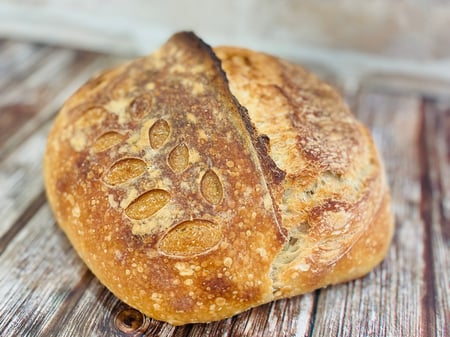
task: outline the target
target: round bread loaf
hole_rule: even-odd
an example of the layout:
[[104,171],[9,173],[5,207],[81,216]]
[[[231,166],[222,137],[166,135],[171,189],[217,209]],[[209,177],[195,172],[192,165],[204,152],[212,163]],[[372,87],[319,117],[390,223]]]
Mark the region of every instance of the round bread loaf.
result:
[[389,194],[381,161],[368,130],[357,121],[334,90],[300,67],[275,57],[243,49],[224,47],[212,49],[192,33],[183,32],[175,35],[155,53],[104,72],[81,87],[64,105],[57,117],[49,136],[44,162],[46,190],[56,219],[80,256],[100,281],[120,299],[151,317],[178,325],[194,322],[207,322],[223,319],[264,303],[305,293],[324,286],[357,278],[367,273],[384,258],[392,235],[393,221],[389,205]]

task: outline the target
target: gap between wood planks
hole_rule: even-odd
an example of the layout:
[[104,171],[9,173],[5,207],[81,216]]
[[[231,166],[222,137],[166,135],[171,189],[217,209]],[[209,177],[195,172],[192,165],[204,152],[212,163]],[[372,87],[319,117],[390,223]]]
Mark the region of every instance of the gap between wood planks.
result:
[[42,190],[31,202],[28,206],[22,213],[19,217],[0,238],[0,255],[2,255],[15,236],[27,225],[30,220],[35,214],[46,202],[46,198],[45,191]]
[[426,280],[424,287],[424,291],[421,308],[422,309],[421,318],[423,322],[421,326],[423,336],[436,336],[436,323],[434,318],[436,314],[435,307],[436,307],[435,296],[434,262],[432,244],[432,201],[433,190],[430,179],[430,166],[428,153],[429,149],[427,130],[427,118],[425,118],[425,107],[423,103],[420,110],[421,120],[421,127],[419,133],[419,142],[418,146],[419,154],[421,192],[420,212],[424,228],[424,243],[423,258],[424,262],[423,279]]

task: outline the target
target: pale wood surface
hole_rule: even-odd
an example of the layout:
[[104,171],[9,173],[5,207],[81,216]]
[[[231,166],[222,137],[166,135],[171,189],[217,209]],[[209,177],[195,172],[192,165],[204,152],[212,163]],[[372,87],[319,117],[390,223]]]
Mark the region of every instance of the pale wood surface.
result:
[[[384,158],[392,192],[396,223],[394,241],[385,261],[366,277],[347,283],[319,290],[310,294],[265,305],[229,319],[210,324],[190,325],[176,328],[144,317],[118,300],[99,283],[77,256],[62,232],[55,223],[45,197],[42,178],[42,156],[48,130],[59,106],[82,82],[96,71],[121,60],[103,55],[46,46],[0,40],[0,336],[303,336],[450,336],[450,302],[450,93],[433,95],[433,87],[425,93],[410,89],[414,84],[393,88],[394,79],[384,76],[386,87],[379,80],[374,86],[368,82],[355,93],[344,93],[356,114],[369,126]],[[336,81],[336,77],[325,69],[328,81]]]

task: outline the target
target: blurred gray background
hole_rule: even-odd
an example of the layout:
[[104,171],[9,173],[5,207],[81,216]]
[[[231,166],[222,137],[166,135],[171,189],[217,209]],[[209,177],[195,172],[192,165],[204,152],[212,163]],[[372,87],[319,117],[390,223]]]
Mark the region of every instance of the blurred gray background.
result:
[[450,83],[450,1],[433,0],[378,0],[368,1],[346,0],[325,1],[301,0],[232,0],[224,1],[190,0],[181,1],[131,0],[0,0],[0,37],[29,40],[111,53],[127,57],[145,54],[155,49],[177,30],[193,30],[211,45],[225,44],[238,45],[268,52],[310,65],[326,66],[339,76],[350,90],[363,78],[369,76],[381,76],[394,73],[414,82],[413,86],[420,87],[420,82],[447,90]]

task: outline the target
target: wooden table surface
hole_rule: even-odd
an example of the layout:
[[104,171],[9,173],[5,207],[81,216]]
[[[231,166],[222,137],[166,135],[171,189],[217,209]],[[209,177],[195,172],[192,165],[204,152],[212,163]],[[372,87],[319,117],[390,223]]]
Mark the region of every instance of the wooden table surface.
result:
[[[347,283],[322,289],[310,294],[268,304],[220,322],[176,327],[146,318],[120,301],[101,285],[78,257],[55,222],[46,200],[42,175],[42,156],[49,127],[62,102],[93,73],[120,60],[109,56],[29,43],[0,40],[0,336],[246,336],[450,336],[450,90],[446,96],[444,90],[419,90],[408,80],[395,81],[395,75],[386,74],[378,81],[364,80],[354,93],[343,92],[353,110],[370,128],[384,158],[391,188],[396,227],[393,243],[384,262],[366,277]],[[331,71],[325,69],[326,79],[341,87]]]

